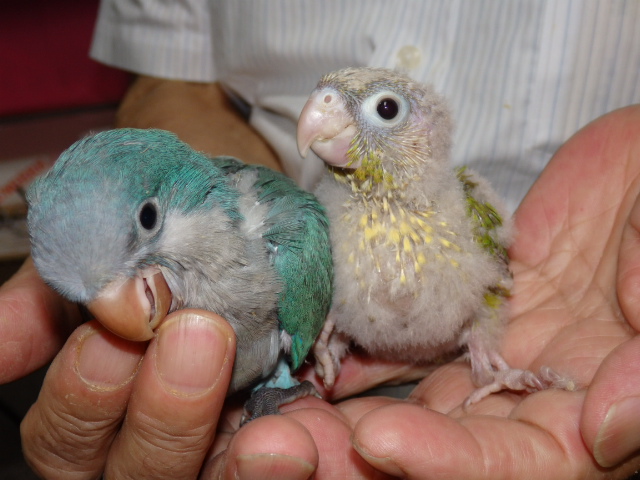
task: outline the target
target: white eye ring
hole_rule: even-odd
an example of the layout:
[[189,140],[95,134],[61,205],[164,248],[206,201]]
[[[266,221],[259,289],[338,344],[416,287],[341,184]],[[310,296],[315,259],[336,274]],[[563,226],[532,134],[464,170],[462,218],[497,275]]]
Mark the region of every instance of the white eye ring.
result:
[[384,90],[376,93],[365,100],[362,105],[362,113],[367,120],[374,125],[380,127],[387,128],[395,126],[403,122],[407,117],[410,111],[408,101],[394,92],[388,90]]

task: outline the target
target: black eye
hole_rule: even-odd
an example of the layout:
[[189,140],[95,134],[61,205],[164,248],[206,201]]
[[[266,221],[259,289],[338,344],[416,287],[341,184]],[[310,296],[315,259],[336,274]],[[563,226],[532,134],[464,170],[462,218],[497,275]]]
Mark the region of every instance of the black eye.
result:
[[377,111],[380,117],[386,120],[390,120],[394,119],[397,115],[399,111],[399,107],[396,101],[390,98],[384,98],[380,100],[377,106]]
[[157,210],[155,205],[151,203],[146,203],[141,209],[139,215],[139,220],[142,227],[148,230],[152,230],[155,226],[157,221]]

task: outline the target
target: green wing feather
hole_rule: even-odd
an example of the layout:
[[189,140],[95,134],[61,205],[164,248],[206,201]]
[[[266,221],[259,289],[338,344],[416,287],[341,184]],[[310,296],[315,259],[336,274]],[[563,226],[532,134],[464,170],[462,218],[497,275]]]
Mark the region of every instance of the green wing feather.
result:
[[[456,169],[456,174],[463,187],[467,204],[467,213],[473,223],[473,231],[476,241],[491,255],[501,259],[505,266],[505,270],[508,270],[509,259],[506,246],[497,239],[497,229],[503,225],[502,217],[492,204],[482,201],[473,196],[477,185],[466,172],[466,165]],[[489,288],[485,295],[485,303],[494,309],[498,308],[504,303],[504,299],[510,296],[510,289],[500,284]]]
[[292,369],[295,370],[301,366],[323,325],[330,307],[333,289],[333,266],[327,217],[324,209],[313,195],[300,189],[292,180],[281,174],[265,167],[246,165],[228,157],[218,164],[230,174],[246,168],[257,171],[256,189],[259,203],[269,205],[269,211],[264,221],[268,229],[263,235],[273,255],[273,264],[284,284],[279,301],[279,325],[293,338],[290,352]]
[[503,219],[494,206],[487,202],[480,201],[474,197],[474,191],[477,185],[466,172],[466,166],[456,168],[456,174],[463,187],[466,198],[467,206],[467,213],[472,220],[473,224],[473,232],[478,243],[490,254],[501,258],[508,264],[508,256],[506,247],[497,240],[496,235],[496,230],[503,225]]

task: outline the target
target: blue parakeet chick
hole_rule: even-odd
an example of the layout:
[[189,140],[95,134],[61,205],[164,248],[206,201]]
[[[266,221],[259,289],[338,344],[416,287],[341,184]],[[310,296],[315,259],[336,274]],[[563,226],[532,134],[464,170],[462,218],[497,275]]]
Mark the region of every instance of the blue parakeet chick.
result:
[[453,169],[449,163],[452,123],[445,101],[430,88],[392,70],[371,68],[347,68],[324,76],[303,109],[298,126],[298,145],[304,157],[310,148],[329,166],[315,193],[327,209],[330,220],[335,264],[335,295],[330,315],[314,348],[318,372],[328,388],[334,383],[340,360],[352,340],[374,356],[419,363],[430,362],[466,346],[475,384],[479,387],[467,400],[467,405],[501,389],[532,391],[564,383],[553,371],[544,367],[539,374],[509,367],[498,351],[512,279],[508,266],[507,248],[512,236],[509,216],[487,182],[474,172],[466,168]]
[[[290,179],[267,168],[246,165],[230,157],[211,158],[190,148],[173,134],[159,130],[115,129],[83,138],[63,153],[49,173],[37,180],[28,192],[29,210],[28,218],[34,263],[43,279],[68,300],[84,304],[105,327],[130,340],[148,340],[167,313],[183,308],[199,308],[218,313],[229,321],[236,334],[237,350],[229,393],[253,386],[264,387],[251,399],[248,418],[276,412],[278,405],[315,391],[309,382],[299,384],[289,373],[300,367],[324,323],[331,302],[333,269],[327,218],[323,208],[312,194],[300,190]],[[288,390],[270,390],[266,397],[259,393],[277,387]]]

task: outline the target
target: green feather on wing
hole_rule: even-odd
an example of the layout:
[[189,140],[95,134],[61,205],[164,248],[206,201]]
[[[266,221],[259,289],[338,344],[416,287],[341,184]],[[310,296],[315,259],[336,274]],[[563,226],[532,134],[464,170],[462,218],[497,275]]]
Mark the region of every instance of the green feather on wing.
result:
[[324,209],[313,195],[300,189],[292,180],[277,172],[265,167],[244,164],[229,157],[217,163],[230,174],[247,168],[257,172],[256,188],[259,203],[269,205],[269,211],[264,221],[267,231],[262,235],[271,250],[274,267],[283,281],[283,290],[280,295],[278,313],[281,328],[291,336],[292,342],[290,353],[292,370],[299,369],[324,324],[331,302],[333,286],[333,266],[328,227],[328,220]]
[[[498,241],[496,230],[504,224],[501,216],[492,204],[488,202],[481,201],[474,197],[474,191],[478,185],[466,171],[466,165],[456,169],[456,174],[463,187],[467,204],[467,213],[473,222],[473,231],[476,241],[491,255],[500,258],[504,263],[506,269],[509,262],[507,247]],[[501,283],[487,289],[484,296],[485,303],[492,311],[497,312],[511,294],[510,289]],[[500,321],[496,313],[495,322]]]
[[472,220],[474,233],[477,242],[490,254],[501,258],[508,264],[508,256],[506,247],[497,240],[496,235],[496,230],[502,226],[503,222],[502,218],[493,205],[487,202],[480,201],[474,197],[474,191],[477,185],[466,172],[466,165],[456,169],[456,174],[458,179],[461,183],[466,197],[467,207],[467,213]]
[[284,288],[279,300],[279,316],[281,327],[293,337],[290,354],[293,371],[301,366],[324,323],[331,303],[333,280],[333,267],[327,218],[324,209],[313,195],[301,190],[289,179],[266,168],[259,168],[258,182],[259,198],[260,203],[271,202],[271,207],[265,223],[271,226],[263,237],[275,246],[274,265],[284,282]]

